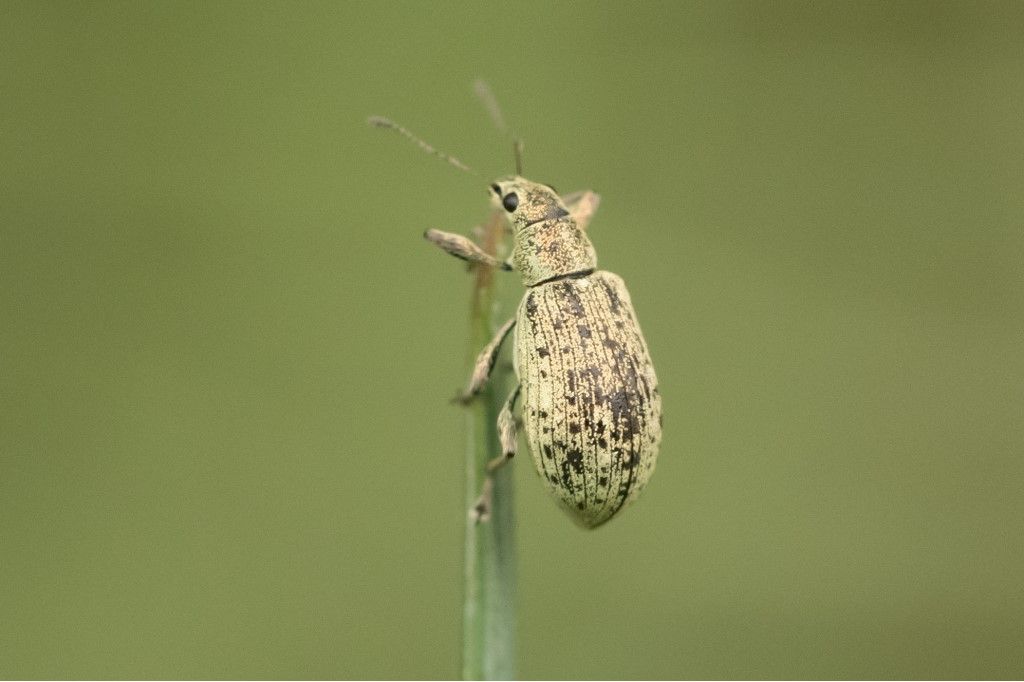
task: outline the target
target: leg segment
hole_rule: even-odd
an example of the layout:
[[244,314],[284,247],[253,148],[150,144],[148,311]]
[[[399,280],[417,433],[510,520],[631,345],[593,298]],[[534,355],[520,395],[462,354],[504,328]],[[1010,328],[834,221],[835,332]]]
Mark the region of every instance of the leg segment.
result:
[[503,324],[494,337],[480,353],[477,358],[472,375],[466,389],[454,400],[465,404],[474,398],[486,384],[497,359],[502,344],[515,324],[516,318],[513,317]]
[[502,454],[491,460],[487,466],[488,472],[493,472],[514,457],[516,451],[517,441],[516,421],[513,415],[513,410],[521,389],[520,383],[507,400],[498,416],[497,423]]
[[430,229],[424,233],[424,237],[429,241],[448,253],[458,258],[474,263],[480,263],[505,270],[512,270],[511,266],[507,263],[498,260],[485,252],[470,239],[462,235]]
[[483,488],[480,496],[474,504],[470,512],[477,523],[489,521],[493,495],[493,472],[502,466],[514,457],[517,443],[516,438],[516,426],[513,410],[521,389],[521,385],[517,385],[500,412],[497,422],[502,453],[488,462],[486,466]]
[[581,230],[586,230],[593,215],[596,211],[600,203],[600,196],[589,190],[584,190],[571,193],[562,197],[563,201]]

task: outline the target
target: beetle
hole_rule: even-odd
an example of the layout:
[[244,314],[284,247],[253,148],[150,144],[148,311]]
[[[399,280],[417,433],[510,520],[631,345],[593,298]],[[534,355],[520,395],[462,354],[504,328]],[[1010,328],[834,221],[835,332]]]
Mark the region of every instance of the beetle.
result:
[[[506,337],[514,335],[513,363],[518,382],[497,417],[502,452],[489,463],[484,492],[473,511],[479,521],[486,521],[490,512],[490,473],[516,455],[518,425],[513,413],[519,403],[521,423],[537,471],[561,507],[581,526],[594,529],[609,520],[639,495],[654,471],[662,433],[662,404],[655,371],[626,286],[619,276],[597,268],[596,252],[586,231],[600,198],[587,190],[562,197],[551,187],[516,175],[496,179],[488,188],[493,206],[505,214],[514,242],[509,260],[503,262],[487,253],[465,236],[431,229],[424,234],[429,241],[459,259],[518,272],[526,291],[514,316],[504,324],[478,356],[470,379],[460,399],[468,402],[484,388]],[[370,124],[396,129],[424,149],[468,171],[461,162],[438,151],[393,122],[375,117]]]

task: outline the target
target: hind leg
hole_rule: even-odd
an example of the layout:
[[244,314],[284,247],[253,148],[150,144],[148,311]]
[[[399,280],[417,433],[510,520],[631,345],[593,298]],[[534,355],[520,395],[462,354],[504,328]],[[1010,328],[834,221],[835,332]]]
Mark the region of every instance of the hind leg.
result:
[[514,457],[516,451],[517,437],[516,423],[513,413],[514,407],[522,386],[518,384],[505,403],[497,419],[497,424],[502,452],[487,463],[483,488],[480,496],[472,508],[471,513],[477,522],[485,522],[490,519],[491,506],[493,494],[493,472],[505,464]]

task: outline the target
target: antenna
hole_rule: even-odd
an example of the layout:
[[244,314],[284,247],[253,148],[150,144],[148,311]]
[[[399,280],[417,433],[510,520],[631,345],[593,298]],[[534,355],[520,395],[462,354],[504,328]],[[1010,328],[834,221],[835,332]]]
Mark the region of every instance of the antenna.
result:
[[492,119],[492,121],[499,132],[506,134],[509,132],[508,128],[500,107],[488,83],[482,79],[477,79],[474,83],[474,89],[476,94],[481,100]]
[[509,129],[498,103],[488,83],[482,79],[477,79],[474,83],[474,90],[486,108],[495,126],[500,133],[510,136],[513,142],[513,149],[515,161],[516,174],[522,176],[522,161],[523,143],[521,138]]
[[394,131],[410,140],[427,153],[438,157],[459,169],[479,177],[477,173],[456,158],[446,154],[435,148],[402,126],[384,117],[376,116],[370,116],[367,121],[369,125],[375,127],[394,130]]

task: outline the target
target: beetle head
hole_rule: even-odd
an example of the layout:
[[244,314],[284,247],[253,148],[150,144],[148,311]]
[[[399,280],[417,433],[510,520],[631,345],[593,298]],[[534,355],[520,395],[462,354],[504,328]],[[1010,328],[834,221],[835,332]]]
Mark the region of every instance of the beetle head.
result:
[[510,176],[496,180],[490,187],[492,203],[506,214],[510,224],[515,232],[542,222],[569,218],[570,213],[557,193],[549,186],[530,181],[520,176]]
[[520,273],[525,285],[530,286],[555,278],[593,269],[596,265],[596,255],[588,238],[579,227],[564,202],[552,187],[516,175],[499,179],[490,185],[492,204],[506,215],[514,235],[514,243],[511,259],[513,265]]

